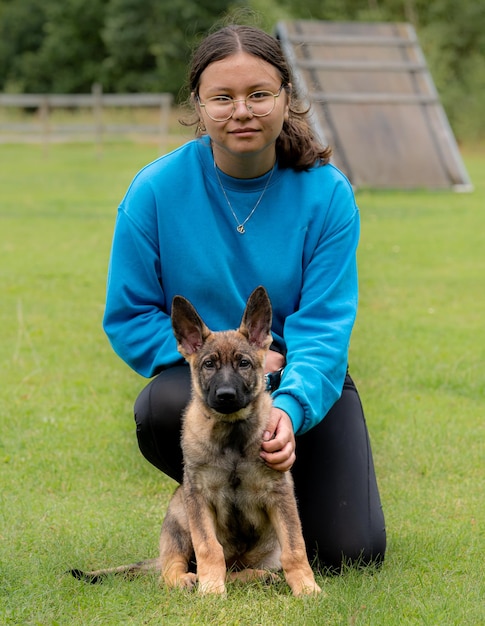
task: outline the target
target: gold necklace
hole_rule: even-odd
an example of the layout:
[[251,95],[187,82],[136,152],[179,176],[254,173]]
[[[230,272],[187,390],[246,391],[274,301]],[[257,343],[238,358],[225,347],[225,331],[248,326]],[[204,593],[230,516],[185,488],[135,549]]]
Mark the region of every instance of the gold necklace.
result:
[[275,167],[276,161],[273,166],[269,177],[261,194],[253,208],[248,215],[244,220],[245,221],[240,222],[233,208],[225,190],[219,175],[218,171],[217,166],[214,159],[214,169],[220,186],[226,201],[228,205],[236,223],[236,229],[238,233],[243,234],[246,232],[245,228],[245,224],[250,220],[260,203],[268,187],[273,175]]

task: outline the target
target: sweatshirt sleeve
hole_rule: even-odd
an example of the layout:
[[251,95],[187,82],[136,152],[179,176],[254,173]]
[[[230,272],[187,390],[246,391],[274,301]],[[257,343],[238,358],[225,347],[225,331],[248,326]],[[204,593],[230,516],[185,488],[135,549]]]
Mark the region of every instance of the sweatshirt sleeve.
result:
[[167,303],[160,278],[161,272],[157,237],[156,204],[150,185],[139,185],[135,179],[118,211],[111,252],[107,283],[107,291],[103,327],[115,352],[134,370],[145,377],[153,377],[162,367],[182,362],[173,334],[169,312],[171,303]]
[[285,319],[284,338],[287,349],[287,363],[279,389],[273,395],[273,405],[287,412],[291,419],[296,434],[303,434],[321,421],[341,395],[347,367],[349,342],[357,311],[358,289],[356,255],[360,229],[359,213],[350,184],[344,177],[335,185],[323,226],[315,242],[310,246],[311,252],[304,268],[300,301],[295,311]]

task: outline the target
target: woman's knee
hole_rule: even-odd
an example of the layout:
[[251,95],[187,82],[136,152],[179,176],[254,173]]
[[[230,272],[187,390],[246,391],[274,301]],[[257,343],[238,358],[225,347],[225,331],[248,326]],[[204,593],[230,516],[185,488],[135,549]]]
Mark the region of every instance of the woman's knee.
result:
[[135,422],[143,428],[149,423],[152,429],[162,428],[170,428],[174,425],[180,427],[181,416],[190,398],[190,374],[187,366],[179,366],[165,370],[151,380],[149,384],[141,391],[136,400],[134,406]]
[[156,467],[179,482],[182,478],[182,453],[180,443],[181,421],[182,415],[190,397],[190,376],[188,367],[180,366],[165,370],[151,381],[140,393],[135,402],[134,410],[138,443],[140,450],[145,458]]

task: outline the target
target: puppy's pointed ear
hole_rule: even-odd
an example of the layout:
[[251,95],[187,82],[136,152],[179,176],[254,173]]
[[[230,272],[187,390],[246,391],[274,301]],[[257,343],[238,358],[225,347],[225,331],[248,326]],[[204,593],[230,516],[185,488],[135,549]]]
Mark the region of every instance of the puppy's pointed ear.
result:
[[186,358],[200,349],[211,332],[204,323],[191,303],[181,296],[174,296],[172,303],[172,311],[171,315],[173,331],[178,345],[179,352]]
[[268,295],[263,286],[258,286],[252,293],[248,299],[239,330],[243,335],[247,337],[250,344],[255,345],[260,348],[267,349],[271,345],[272,339],[271,331],[272,315],[271,303]]

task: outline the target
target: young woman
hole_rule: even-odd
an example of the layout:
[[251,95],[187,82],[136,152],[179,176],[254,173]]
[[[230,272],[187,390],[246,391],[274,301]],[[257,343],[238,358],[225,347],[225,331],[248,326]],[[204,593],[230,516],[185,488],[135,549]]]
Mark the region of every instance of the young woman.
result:
[[179,439],[182,413],[191,393],[188,367],[176,350],[169,312],[173,296],[180,293],[192,302],[211,330],[237,328],[249,293],[258,285],[264,285],[272,300],[274,341],[266,365],[272,387],[273,407],[269,425],[261,440],[261,460],[280,471],[292,470],[308,554],[323,567],[340,568],[343,561],[364,564],[383,561],[386,543],[384,522],[365,420],[357,391],[347,371],[348,347],[357,307],[356,251],[359,235],[359,214],[349,182],[329,161],[330,151],[318,144],[292,86],[290,72],[277,40],[257,28],[237,25],[225,27],[205,38],[193,56],[189,80],[197,127],[197,138],[143,168],[134,179],[119,207],[109,270],[104,328],[116,353],[138,372],[152,379],[134,404],[139,446],[148,461],[179,482],[182,478],[182,460]]

